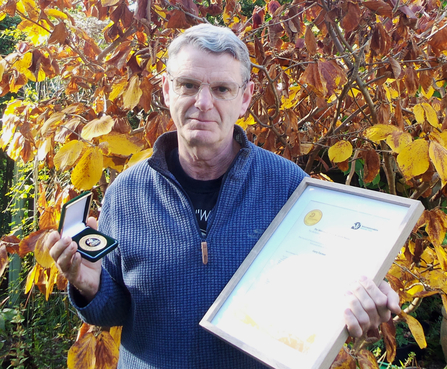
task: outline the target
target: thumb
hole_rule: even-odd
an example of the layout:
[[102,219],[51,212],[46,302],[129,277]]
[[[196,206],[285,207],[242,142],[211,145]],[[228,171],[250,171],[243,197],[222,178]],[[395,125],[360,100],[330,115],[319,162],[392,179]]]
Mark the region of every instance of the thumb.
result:
[[88,226],[93,229],[97,230],[98,226],[97,221],[94,217],[89,217],[87,221],[87,226]]

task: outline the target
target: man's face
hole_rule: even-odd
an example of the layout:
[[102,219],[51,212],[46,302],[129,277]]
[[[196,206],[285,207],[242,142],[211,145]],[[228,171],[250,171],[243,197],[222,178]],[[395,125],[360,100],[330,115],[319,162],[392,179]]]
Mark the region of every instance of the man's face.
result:
[[[171,116],[177,128],[180,146],[183,144],[190,148],[204,146],[217,149],[221,146],[227,145],[232,140],[234,123],[246,112],[252,96],[253,88],[253,83],[249,82],[245,85],[241,75],[241,64],[230,55],[226,53],[218,54],[209,53],[190,45],[185,45],[170,63],[171,75],[163,75],[163,92],[166,105],[170,108]],[[181,96],[173,90],[172,77],[194,79],[207,84],[215,82],[233,82],[242,87],[238,89],[236,98],[230,100],[220,100],[213,97],[209,86],[205,84],[195,96]]]

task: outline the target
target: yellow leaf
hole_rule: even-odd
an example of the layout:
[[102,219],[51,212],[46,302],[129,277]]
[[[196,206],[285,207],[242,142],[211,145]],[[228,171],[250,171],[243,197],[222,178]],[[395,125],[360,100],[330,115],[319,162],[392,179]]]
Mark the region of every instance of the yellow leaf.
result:
[[392,134],[394,132],[401,132],[401,130],[397,127],[393,125],[383,124],[377,124],[373,126],[366,129],[364,133],[364,136],[368,139],[372,141],[377,143],[381,141],[386,139],[388,135]]
[[430,86],[427,92],[426,90],[425,92],[424,88],[421,88],[421,91],[425,98],[430,99],[433,95],[433,94],[435,91],[433,87],[434,86]]
[[31,289],[34,284],[35,274],[36,276],[36,271],[38,267],[38,264],[35,264],[33,268],[28,274],[25,286],[25,294],[27,294]]
[[143,160],[147,159],[151,156],[153,152],[153,148],[149,148],[149,149],[144,150],[132,155],[131,159],[127,162],[126,167],[126,169],[130,167]]
[[47,281],[46,280],[45,298],[47,302],[49,298],[54,288],[54,284],[55,285],[58,272],[58,270],[55,264],[53,264],[50,270]]
[[439,134],[439,135],[441,138],[443,142],[443,143],[440,142],[444,148],[447,148],[447,130],[444,131]]
[[415,116],[417,123],[421,124],[422,123],[425,121],[424,109],[422,105],[423,104],[418,104],[413,107],[413,112]]
[[122,94],[124,88],[127,84],[127,82],[126,80],[122,80],[122,81],[113,84],[112,90],[110,94],[109,95],[109,100],[113,101]]
[[386,142],[395,153],[400,153],[401,150],[406,146],[410,144],[413,140],[412,135],[407,132],[397,132],[399,133],[388,135],[386,138]]
[[38,150],[37,156],[38,160],[44,160],[50,150],[51,150],[52,146],[52,138],[53,137],[49,136],[42,142]]
[[46,14],[46,15],[52,17],[62,19],[67,19],[68,17],[66,14],[56,9],[46,9],[44,10]]
[[81,137],[86,140],[90,140],[93,138],[107,134],[111,131],[113,127],[115,122],[112,117],[107,115],[103,115],[100,119],[95,119],[86,124],[82,130]]
[[131,141],[127,135],[112,132],[111,134],[106,135],[102,136],[99,140],[101,142],[106,142],[109,154],[126,157],[141,151],[143,147]]
[[50,25],[44,20],[40,20],[38,23],[42,25],[42,27],[37,24],[27,20],[22,20],[17,27],[17,29],[21,30],[33,44],[33,45],[37,46],[41,44],[47,40],[50,33],[45,29],[51,29]]
[[442,182],[443,187],[447,182],[447,149],[438,143],[434,141],[430,143],[429,151],[429,155],[432,162]]
[[439,123],[436,111],[435,110],[430,104],[426,103],[423,103],[421,104],[425,112],[426,117],[428,122],[434,127],[436,128],[439,127]]
[[122,326],[114,326],[116,327],[111,327],[109,332],[112,337],[114,341],[118,348],[120,346],[122,329]]
[[116,344],[110,333],[105,330],[98,335],[96,340],[97,342],[95,353],[96,358],[96,362],[95,369],[109,369],[116,368],[117,366],[119,355],[119,348]]
[[79,157],[84,147],[84,143],[80,141],[76,140],[72,140],[61,147],[54,157],[54,162],[56,170],[60,170],[64,171],[71,168],[71,167],[76,161]]
[[444,272],[447,271],[447,254],[443,247],[440,246],[436,244],[434,244],[434,248],[438,259],[439,264],[441,268]]
[[429,166],[428,142],[424,140],[419,139],[404,147],[401,151],[397,157],[397,162],[405,178],[410,179],[416,176],[420,175],[424,173],[428,170]]
[[253,116],[251,114],[247,119],[243,118],[241,118],[236,121],[236,124],[240,126],[245,130],[247,129],[249,125],[253,125],[256,124],[256,123]]
[[19,56],[18,60],[12,65],[12,68],[14,68],[20,73],[24,74],[30,71],[27,69],[31,66],[32,62],[32,52],[28,52],[22,56]]
[[412,296],[419,292],[423,291],[424,289],[424,287],[420,284],[416,284],[408,290],[406,292],[410,295]]
[[162,18],[166,18],[166,14],[163,7],[160,6],[156,4],[155,5],[154,3],[153,8],[157,14],[161,16]]
[[110,6],[108,7],[116,5],[119,1],[120,0],[101,0],[102,7],[103,6],[105,7]]
[[63,120],[65,116],[66,115],[62,112],[56,112],[51,115],[45,122],[42,126],[40,130],[40,134],[45,137],[52,129],[56,127],[61,124]]
[[351,143],[347,141],[343,140],[341,140],[329,148],[328,152],[329,158],[332,162],[337,163],[345,161],[350,157],[351,157],[353,150]]
[[6,61],[0,57],[0,81],[2,80],[4,71],[6,66]]
[[48,232],[43,232],[39,237],[36,242],[34,251],[34,255],[37,262],[44,268],[49,268],[53,266],[54,262],[53,258],[51,257],[49,253],[49,249],[45,247],[45,241],[48,234]]
[[78,341],[76,341],[73,345],[68,352],[67,363],[68,369],[95,369],[96,361],[95,350],[96,352],[96,339],[94,333],[90,332],[86,332]]
[[138,103],[143,93],[141,88],[140,87],[140,81],[138,75],[134,75],[130,80],[129,85],[126,91],[123,96],[123,104],[124,108],[131,109],[133,109]]
[[424,349],[427,345],[425,338],[425,335],[422,327],[418,320],[411,316],[403,312],[402,311],[399,315],[405,320],[408,325],[413,336],[421,349]]
[[82,190],[88,190],[97,184],[100,179],[102,174],[103,164],[103,156],[99,148],[95,147],[90,147],[92,148],[87,149],[74,169],[71,175],[71,179],[72,183],[77,189]]
[[289,109],[293,107],[296,103],[295,97],[300,90],[300,86],[292,86],[289,90],[289,95],[287,99],[285,96],[282,96],[281,99],[281,109]]

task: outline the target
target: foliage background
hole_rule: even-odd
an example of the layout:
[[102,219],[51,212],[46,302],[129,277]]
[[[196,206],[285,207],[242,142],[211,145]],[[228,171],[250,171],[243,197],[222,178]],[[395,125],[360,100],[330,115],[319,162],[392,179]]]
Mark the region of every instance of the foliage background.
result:
[[[445,96],[446,78],[447,26],[444,3],[437,0],[390,0],[248,1],[139,0],[133,4],[122,0],[49,1],[43,0],[0,0],[1,26],[12,30],[2,34],[0,66],[0,98],[5,107],[2,119],[1,147],[10,159],[0,158],[1,170],[9,173],[0,183],[2,188],[12,187],[11,198],[1,197],[2,205],[16,211],[12,231],[6,229],[7,218],[3,223],[0,249],[1,273],[7,269],[11,254],[21,257],[20,291],[9,290],[2,307],[0,326],[4,333],[3,348],[5,365],[33,367],[39,358],[50,361],[49,367],[55,366],[65,348],[55,354],[48,349],[48,335],[43,335],[40,327],[52,325],[57,333],[55,341],[73,340],[72,325],[80,325],[67,303],[65,292],[66,285],[42,244],[49,230],[56,229],[62,204],[84,190],[93,190],[96,205],[91,214],[98,215],[100,201],[108,186],[121,171],[151,155],[153,142],[162,133],[174,128],[159,88],[169,41],[184,28],[202,22],[224,25],[231,28],[248,46],[253,62],[252,78],[257,87],[248,115],[238,121],[254,143],[296,162],[312,176],[421,200],[427,209],[389,273],[387,278],[400,296],[404,313],[381,327],[382,344],[366,350],[373,339],[366,337],[353,344],[354,352],[342,350],[334,365],[373,367],[376,360],[371,353],[381,351],[389,362],[394,361],[401,339],[410,337],[422,349],[427,343],[417,308],[421,302],[430,304],[424,311],[438,311],[447,304],[446,204],[447,162],[447,100]],[[115,367],[120,330],[107,330],[83,325],[68,355],[67,366]],[[8,296],[19,295],[19,304],[7,307]],[[17,176],[12,184],[11,159],[15,162]],[[440,328],[436,320],[427,338]]]

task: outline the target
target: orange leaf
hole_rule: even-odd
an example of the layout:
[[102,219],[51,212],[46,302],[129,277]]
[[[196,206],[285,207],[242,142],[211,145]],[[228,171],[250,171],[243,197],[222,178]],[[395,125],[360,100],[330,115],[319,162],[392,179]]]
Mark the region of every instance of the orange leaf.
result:
[[424,211],[423,216],[423,222],[421,226],[425,224],[425,230],[427,233],[430,241],[435,245],[440,246],[444,240],[447,229],[447,216],[440,208],[433,209]]
[[392,12],[393,8],[388,4],[383,1],[379,0],[377,1],[370,1],[362,2],[361,4],[377,14],[391,19],[393,15],[392,16]]
[[374,356],[369,350],[363,349],[357,355],[358,362],[360,369],[379,369],[379,366]]
[[317,44],[315,36],[312,31],[312,25],[308,25],[310,26],[307,26],[305,34],[305,44],[307,49],[310,56],[314,56],[317,52]]
[[385,322],[381,324],[381,330],[383,337],[386,349],[386,357],[388,362],[392,363],[395,359],[397,346],[396,341],[396,328],[394,324],[392,319],[391,319],[387,322]]
[[9,236],[5,236],[7,235],[1,237],[0,242],[0,247],[6,246],[6,251],[10,253],[19,253],[19,249],[20,239],[13,235]]
[[309,85],[310,88],[319,96],[326,96],[327,94],[326,80],[323,78],[320,70],[317,63],[310,63],[301,77],[301,82]]
[[53,44],[57,43],[63,45],[65,42],[68,35],[64,22],[60,21],[54,28],[54,29],[49,38],[48,41],[49,44]]
[[57,229],[58,225],[58,221],[60,216],[59,211],[53,206],[49,206],[44,209],[42,214],[39,219],[39,228],[42,229]]
[[68,369],[95,369],[96,359],[95,353],[97,344],[96,339],[93,333],[89,332],[84,335],[77,341],[73,344],[68,353],[67,361],[67,365]]
[[4,246],[0,246],[0,277],[2,276],[7,266],[9,261],[8,258],[8,254],[6,250],[6,246],[2,245]]
[[76,340],[77,341],[79,341],[85,334],[89,332],[93,332],[93,330],[95,326],[89,324],[85,322],[83,322],[83,323],[79,329],[78,334]]
[[331,369],[356,369],[356,363],[354,359],[347,351],[345,347],[342,347],[333,363],[332,364],[330,368]]
[[95,352],[96,360],[96,369],[115,369],[117,366],[119,355],[119,351],[118,347],[109,332],[103,331],[98,335],[97,339],[97,343]]
[[346,15],[342,18],[341,25],[345,30],[345,32],[350,32],[354,30],[358,27],[360,19],[361,19],[361,12],[359,7],[358,4],[352,3],[353,2],[348,2],[348,11]]
[[380,158],[377,152],[373,149],[369,149],[361,152],[361,156],[364,161],[364,177],[363,179],[365,183],[371,183],[376,177],[380,171]]
[[422,327],[418,320],[402,311],[399,315],[402,319],[404,319],[408,326],[413,336],[421,349],[425,348],[427,345],[425,338],[425,335]]
[[35,246],[41,235],[47,232],[47,230],[43,229],[45,230],[41,230],[34,232],[33,232],[26,237],[20,241],[19,248],[19,256],[23,258],[27,253],[32,252],[34,251],[35,247]]

